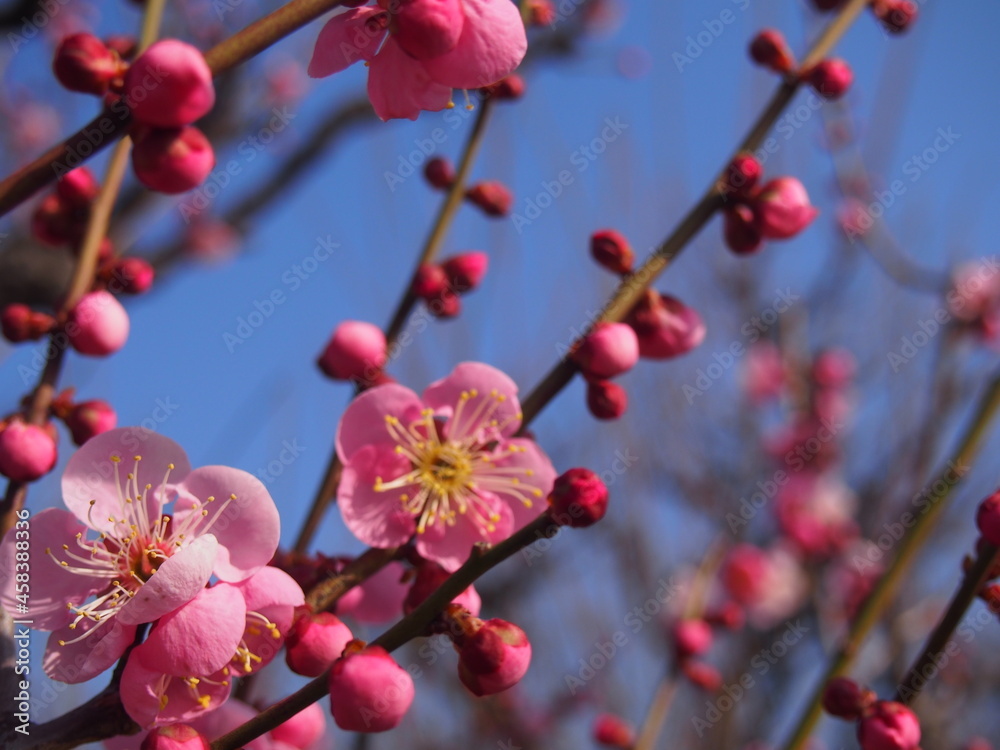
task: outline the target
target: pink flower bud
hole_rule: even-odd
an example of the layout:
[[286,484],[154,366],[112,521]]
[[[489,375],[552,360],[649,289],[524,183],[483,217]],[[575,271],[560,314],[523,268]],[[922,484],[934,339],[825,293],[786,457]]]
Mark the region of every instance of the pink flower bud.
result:
[[758,229],[763,237],[769,239],[785,239],[795,236],[809,225],[819,213],[811,204],[805,188],[799,180],[789,177],[780,177],[765,184],[755,196],[752,207]]
[[153,44],[132,63],[124,79],[124,97],[137,121],[161,128],[179,128],[195,122],[210,111],[215,101],[215,92],[211,72],[201,52],[187,43],[174,39],[165,39]]
[[523,97],[526,87],[524,79],[518,74],[512,73],[507,76],[496,83],[480,89],[481,93],[485,96],[493,97],[501,101],[512,101],[517,100]]
[[613,420],[618,419],[626,412],[628,405],[628,397],[627,392],[621,385],[608,381],[588,381],[587,386],[586,401],[588,409],[595,418],[602,420]]
[[593,726],[593,738],[599,744],[621,750],[628,750],[634,745],[636,738],[633,727],[621,718],[612,714],[602,714],[597,717]]
[[208,176],[215,165],[215,154],[207,137],[195,127],[187,126],[177,129],[142,129],[135,136],[135,143],[132,155],[133,168],[139,181],[150,189],[169,194],[183,193],[201,184]]
[[978,509],[976,519],[977,527],[985,540],[995,546],[1000,546],[1000,490],[983,500]]
[[32,234],[43,243],[56,246],[76,243],[82,236],[85,229],[88,212],[70,204],[57,193],[53,193],[44,197],[37,206],[32,216],[31,223]]
[[454,168],[451,162],[447,159],[443,157],[434,157],[427,162],[424,169],[424,176],[428,183],[433,187],[439,189],[449,189],[454,182],[456,176]]
[[522,629],[509,622],[495,618],[484,622],[475,633],[462,639],[459,649],[459,660],[458,669],[461,682],[476,696],[492,695],[508,689],[520,681],[529,667],[531,656],[531,645]]
[[590,249],[592,257],[601,265],[614,273],[623,274],[629,273],[633,270],[634,260],[634,253],[627,239],[617,231],[608,229],[593,233],[590,240]]
[[353,638],[351,631],[338,617],[328,612],[304,613],[295,621],[285,640],[286,652],[286,663],[293,672],[308,677],[315,677],[321,674],[340,657],[345,647]]
[[812,365],[812,376],[817,385],[828,388],[843,388],[849,385],[855,376],[856,368],[856,362],[854,356],[848,350],[837,348],[823,350],[815,358]]
[[81,208],[88,208],[100,191],[100,185],[88,168],[82,166],[68,172],[59,179],[56,184],[56,190],[60,197],[70,205]]
[[73,441],[78,447],[94,436],[115,428],[117,424],[117,415],[115,411],[106,401],[96,399],[75,404],[64,420],[71,433]]
[[679,660],[685,660],[691,657],[706,653],[711,647],[713,640],[712,630],[708,623],[701,619],[686,619],[676,623],[673,630],[675,653]]
[[650,359],[666,359],[684,354],[699,345],[706,335],[706,328],[699,314],[692,308],[686,306],[678,299],[658,293],[654,290],[648,290],[646,294],[629,314],[627,321],[634,329],[638,337],[640,356]]
[[173,724],[155,728],[148,733],[140,746],[140,750],[210,750],[210,741],[193,728],[184,724]]
[[694,685],[708,692],[716,692],[722,685],[723,680],[721,675],[717,669],[709,664],[691,659],[686,659],[681,664],[681,671]]
[[513,202],[513,195],[503,184],[497,181],[487,181],[476,184],[466,191],[466,200],[475,205],[488,215],[495,217],[503,217],[509,215]]
[[32,482],[47,474],[55,465],[57,457],[56,443],[53,437],[45,428],[24,422],[21,418],[15,418],[6,424],[0,431],[0,473],[16,482]]
[[841,98],[850,87],[853,81],[853,72],[847,62],[838,58],[829,58],[816,64],[803,74],[803,80],[813,87],[822,97],[832,100]]
[[130,327],[128,313],[115,297],[106,291],[101,290],[89,293],[82,298],[70,313],[66,328],[66,333],[73,348],[82,354],[93,356],[106,356],[119,350],[125,343],[128,337]]
[[823,700],[823,706],[826,711],[833,716],[844,719],[853,720],[860,718],[865,711],[876,701],[876,696],[872,691],[864,689],[851,679],[844,677],[835,677],[827,683],[824,689]]
[[448,290],[449,282],[448,277],[443,268],[437,264],[422,264],[417,270],[411,287],[413,294],[422,299],[428,300],[437,298]]
[[329,683],[331,709],[336,725],[345,731],[360,732],[377,732],[390,730],[399,724],[409,708],[414,698],[414,685],[410,674],[399,666],[385,650],[378,646],[369,646],[359,651],[348,655],[338,660],[331,669]]
[[308,750],[323,737],[326,731],[326,723],[323,711],[318,703],[313,703],[271,731],[270,736],[274,741],[284,743],[290,747],[300,750]]
[[118,55],[110,49],[98,38],[88,33],[78,33],[63,38],[56,50],[53,62],[53,72],[58,80],[67,90],[101,96],[107,91],[111,82],[120,76],[124,67]]
[[[416,567],[416,576],[408,592],[403,605],[404,613],[409,614],[421,604],[446,580],[450,577],[450,573],[433,561],[423,561]],[[469,587],[451,602],[462,607],[473,616],[477,616],[481,609],[481,600],[473,585]]]
[[135,257],[131,257],[118,260],[115,264],[111,273],[112,277],[111,282],[117,284],[121,292],[128,294],[141,294],[147,292],[151,287],[155,278],[155,270],[150,263],[143,259]]
[[480,284],[488,269],[489,257],[486,252],[474,251],[454,256],[442,262],[441,267],[446,275],[452,291],[459,293],[463,293],[473,290]]
[[730,551],[721,569],[720,576],[723,586],[732,598],[743,605],[753,605],[763,598],[770,576],[771,563],[769,558],[763,550],[748,544],[739,544]]
[[605,484],[596,473],[587,468],[571,468],[558,477],[548,498],[551,517],[559,524],[576,528],[587,527],[602,519],[606,514],[609,493]]
[[427,299],[427,309],[434,317],[445,319],[457,317],[460,313],[461,309],[461,302],[458,295],[446,287],[440,294]]
[[747,205],[739,204],[728,208],[723,212],[724,230],[724,240],[727,247],[733,252],[739,255],[749,255],[759,250],[763,243],[763,237],[757,225],[753,210]]
[[625,323],[598,323],[590,333],[586,336],[572,355],[572,359],[580,368],[585,376],[590,379],[604,380],[609,379],[628,371],[635,365],[639,357],[639,342],[635,331]]
[[736,156],[727,169],[724,186],[726,192],[738,195],[745,195],[757,184],[763,173],[763,169],[760,163],[752,154],[744,152]]
[[33,311],[25,305],[16,303],[7,306],[0,315],[0,329],[8,340],[13,343],[19,343],[31,340],[38,340],[51,331],[55,325],[55,319],[44,313]]
[[780,74],[787,74],[795,68],[795,60],[782,34],[774,29],[765,29],[757,34],[751,42],[749,50],[751,58],[758,64]]
[[922,735],[918,719],[912,711],[904,705],[893,701],[879,701],[872,707],[872,713],[860,721],[857,733],[861,750],[917,750]]
[[386,362],[387,354],[387,345],[384,333],[376,325],[362,321],[345,321],[338,325],[318,362],[320,369],[329,377],[336,380],[353,380],[364,382],[370,379],[382,369]]
[[910,0],[875,0],[872,9],[876,17],[882,24],[887,31],[898,34],[906,31],[915,21],[918,15],[918,5]]

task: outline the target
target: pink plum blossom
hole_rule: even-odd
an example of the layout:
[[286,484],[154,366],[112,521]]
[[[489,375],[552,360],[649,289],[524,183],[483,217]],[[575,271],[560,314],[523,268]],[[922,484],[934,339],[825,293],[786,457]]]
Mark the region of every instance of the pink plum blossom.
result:
[[556,473],[546,455],[529,439],[514,437],[522,421],[515,383],[508,376],[488,365],[470,362],[459,364],[450,375],[430,385],[420,397],[400,384],[380,385],[360,395],[346,410],[337,431],[336,447],[344,468],[338,494],[339,507],[348,529],[369,546],[384,548],[403,544],[416,533],[417,553],[453,571],[466,560],[475,542],[498,542],[539,515],[545,508],[544,500],[553,485]]
[[327,77],[362,59],[369,65],[368,94],[376,113],[381,119],[404,118],[415,120],[421,111],[438,111],[453,105],[452,88],[477,89],[498,82],[519,65],[527,49],[526,34],[517,6],[509,0],[409,0],[391,5],[385,0],[379,0],[379,4],[352,8],[331,18],[320,32],[307,73],[314,78]]
[[[236,585],[267,565],[277,546],[279,531],[278,511],[262,482],[244,471],[222,466],[208,466],[193,470],[182,448],[170,439],[143,428],[114,429],[92,438],[70,458],[62,479],[63,499],[69,510],[47,509],[32,517],[33,536],[51,546],[35,545],[31,547],[32,593],[26,619],[31,619],[36,629],[52,631],[43,665],[51,678],[66,682],[83,682],[112,665],[130,644],[137,625],[157,621],[198,597],[224,595],[205,587],[211,577]],[[14,570],[15,535],[11,529],[0,548],[0,570]],[[0,580],[0,602],[11,612],[17,604],[14,576]],[[231,632],[238,642],[245,626],[245,603],[238,590],[227,595],[240,615]],[[165,512],[173,500],[172,513]]]

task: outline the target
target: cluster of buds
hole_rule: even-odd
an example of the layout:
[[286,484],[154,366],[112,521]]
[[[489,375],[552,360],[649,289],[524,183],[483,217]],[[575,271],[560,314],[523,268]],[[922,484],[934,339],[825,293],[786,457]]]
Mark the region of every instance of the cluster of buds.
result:
[[453,256],[437,264],[424,264],[418,269],[412,282],[411,291],[418,298],[424,300],[430,313],[439,318],[455,318],[461,311],[460,296],[473,290],[480,284],[488,269],[489,258],[485,252],[471,251]]
[[56,51],[53,68],[57,78],[69,89],[104,97],[107,106],[132,115],[134,121],[130,133],[133,141],[132,162],[135,173],[140,182],[151,189],[170,194],[185,192],[202,183],[215,165],[214,151],[205,135],[191,124],[206,114],[215,103],[215,93],[211,72],[201,52],[189,44],[173,39],[162,40],[153,44],[129,64],[126,59],[133,51],[130,44],[106,43],[89,34],[74,34],[63,39]]
[[875,693],[844,677],[833,678],[826,686],[823,698],[824,709],[834,717],[857,722],[857,735],[861,750],[919,750],[921,731],[917,717],[906,705],[893,701],[878,700]]
[[[578,343],[570,355],[588,381],[587,404],[592,414],[599,419],[617,419],[626,411],[628,399],[625,389],[610,380],[632,368],[640,357],[651,359],[667,359],[686,353],[701,343],[705,335],[705,326],[699,314],[675,298],[648,289],[626,318],[624,324],[598,322],[587,336]],[[615,230],[605,229],[593,233],[590,240],[590,255],[600,266],[624,278],[634,272],[635,254],[627,238]]]
[[[471,186],[465,192],[464,197],[467,202],[477,207],[487,216],[498,218],[508,216],[513,206],[513,195],[505,185],[498,181],[482,181]],[[446,157],[434,157],[427,162],[424,168],[424,176],[429,185],[438,190],[450,190],[455,183],[456,173],[453,164]],[[505,98],[517,98],[513,89],[514,83],[507,87],[502,87],[505,81],[509,82],[509,77],[494,86],[499,87],[493,95]]]
[[63,347],[68,345],[81,354],[100,357],[109,355],[122,347],[127,340],[130,326],[128,314],[118,300],[106,290],[99,289],[83,296],[68,314],[66,320],[61,329],[57,330],[55,319],[46,314],[33,311],[25,305],[13,304],[6,307],[0,315],[0,324],[4,337],[13,343],[37,340],[49,333],[53,333],[53,346]]
[[802,70],[797,70],[796,60],[783,35],[775,29],[764,29],[752,39],[749,48],[750,57],[758,65],[782,76],[795,76],[802,82],[812,86],[820,96],[830,100],[842,97],[850,87],[853,80],[853,73],[850,67],[844,60],[837,58],[824,59]]
[[325,348],[317,361],[318,366],[327,377],[336,380],[348,380],[354,382],[358,388],[365,388],[387,381],[382,369],[388,360],[386,339],[382,330],[373,324],[362,321],[344,321],[337,326]]
[[819,212],[810,204],[808,194],[800,181],[791,177],[780,177],[758,186],[763,170],[756,158],[749,154],[740,154],[733,160],[719,186],[728,204],[724,210],[724,240],[729,249],[738,254],[750,254],[760,250],[765,239],[774,240],[786,239],[796,236],[814,220]]
[[50,407],[52,415],[63,421],[70,432],[75,445],[80,446],[93,437],[117,427],[117,415],[113,407],[106,400],[94,399],[78,402],[73,401],[74,390],[70,388],[59,394],[53,401]]

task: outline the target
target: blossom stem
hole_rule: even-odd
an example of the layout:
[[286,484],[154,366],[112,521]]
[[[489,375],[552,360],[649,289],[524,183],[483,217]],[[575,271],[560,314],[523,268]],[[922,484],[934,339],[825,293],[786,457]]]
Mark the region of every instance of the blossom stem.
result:
[[[462,155],[455,178],[439,211],[423,247],[418,261],[386,332],[387,349],[391,349],[418,300],[412,291],[412,282],[421,266],[434,260],[464,197],[465,187],[471,167],[481,147],[493,100],[488,97],[483,100]],[[335,496],[343,467],[334,451],[329,460],[326,472],[294,545],[294,552],[304,554],[316,533],[325,513]]]
[[[54,180],[60,171],[64,171],[81,164],[119,138],[126,132],[132,117],[126,107],[117,106],[104,109],[98,116],[78,131],[37,158],[0,182],[0,216],[4,215]],[[206,51],[205,58],[214,76],[218,76],[245,62],[290,34],[341,4],[342,0],[293,0]],[[154,22],[150,19],[148,29],[144,24],[143,39],[150,42],[155,36],[152,31]]]
[[932,675],[938,671],[936,663],[948,645],[952,635],[987,580],[1000,555],[1000,547],[985,543],[973,565],[967,570],[962,584],[954,596],[936,628],[929,637],[922,651],[898,687],[896,700],[905,704],[912,704]]
[[[725,176],[725,167],[718,177],[670,235],[664,240],[635,272],[624,277],[613,295],[592,325],[622,321],[639,301],[647,289],[684,248],[725,204],[724,196],[718,187]],[[773,95],[733,155],[758,149],[769,131],[802,85],[797,74],[785,79]],[[567,358],[563,358],[544,377],[523,402],[524,420],[521,427],[523,431],[538,413],[572,380],[578,368]],[[817,39],[802,64],[803,71],[827,54],[871,0],[850,0]],[[732,159],[726,162],[727,169]]]
[[[464,564],[438,587],[423,603],[372,642],[391,652],[424,633],[432,622],[447,605],[486,572],[524,548],[543,538],[551,538],[560,529],[548,513],[544,513],[507,539],[479,553],[474,552]],[[211,743],[212,750],[236,750],[279,725],[328,693],[328,671],[299,690],[262,711],[257,716]]]
[[1000,376],[996,376],[990,383],[979,404],[972,421],[962,437],[952,458],[929,485],[930,489],[924,496],[928,501],[913,525],[899,542],[898,552],[861,607],[842,644],[830,663],[787,742],[782,746],[784,750],[799,750],[804,746],[821,714],[824,688],[832,678],[845,674],[868,634],[882,616],[903,576],[929,537],[951,494],[967,472],[979,450],[988,428],[1000,409]]

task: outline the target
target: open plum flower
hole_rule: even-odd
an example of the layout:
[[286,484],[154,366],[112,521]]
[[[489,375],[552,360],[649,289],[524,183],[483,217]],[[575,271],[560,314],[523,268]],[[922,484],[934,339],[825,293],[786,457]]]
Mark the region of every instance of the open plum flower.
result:
[[[137,625],[157,620],[197,597],[212,577],[231,583],[243,582],[267,564],[277,547],[280,529],[277,508],[263,484],[247,472],[223,466],[210,466],[192,470],[184,450],[170,439],[140,428],[121,428],[93,437],[70,458],[62,480],[63,499],[69,510],[47,509],[32,517],[32,537],[45,543],[31,544],[32,589],[27,613],[20,609],[14,574],[0,572],[0,601],[6,609],[32,621],[36,629],[52,631],[43,666],[51,678],[65,682],[83,682],[111,666],[131,642]],[[11,529],[0,548],[0,571],[15,571],[16,529]]]
[[415,120],[421,111],[438,111],[453,105],[452,88],[471,89],[492,85],[514,71],[525,55],[527,48],[526,34],[517,6],[510,0],[378,0],[378,4],[350,9],[331,18],[320,32],[308,70],[310,76],[316,78],[329,76],[362,59],[369,65],[368,94],[376,113],[381,119],[404,118]]
[[416,532],[417,553],[453,571],[467,559],[474,542],[498,542],[542,513],[556,474],[548,458],[532,440],[514,437],[522,420],[516,385],[507,375],[488,365],[472,362],[459,364],[450,375],[430,385],[421,396],[398,384],[380,385],[363,393],[346,409],[337,431],[336,448],[344,468],[337,499],[345,524],[363,543],[382,548],[403,544]]

